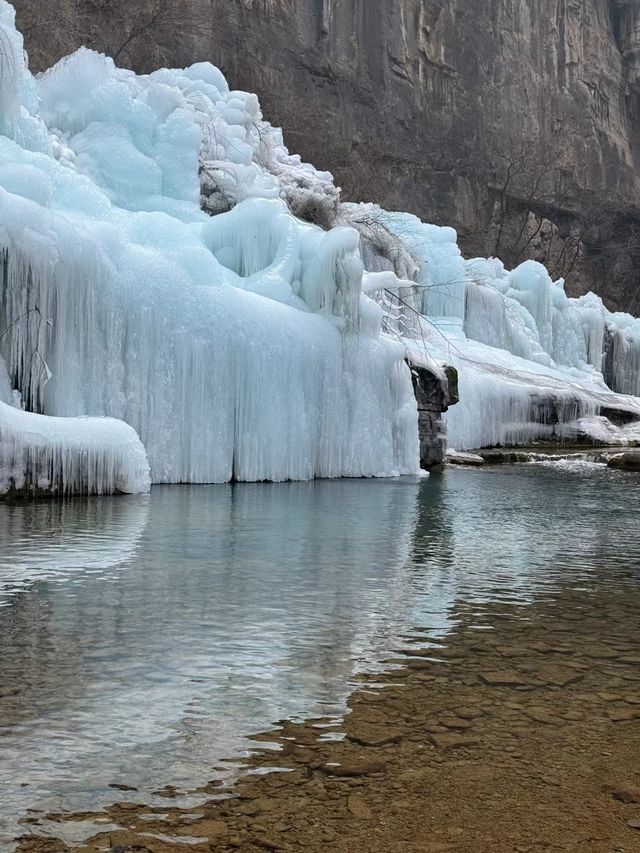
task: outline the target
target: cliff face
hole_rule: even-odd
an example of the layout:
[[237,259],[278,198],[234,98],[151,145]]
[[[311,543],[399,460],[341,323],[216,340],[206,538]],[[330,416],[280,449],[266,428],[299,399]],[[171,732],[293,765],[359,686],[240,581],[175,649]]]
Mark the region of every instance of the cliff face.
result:
[[119,62],[145,71],[161,62],[182,65],[207,58],[220,66],[235,87],[257,92],[268,120],[283,126],[290,148],[335,175],[346,200],[375,200],[387,207],[411,211],[430,221],[457,227],[466,254],[497,254],[509,265],[530,256],[547,263],[555,276],[566,275],[570,293],[596,289],[613,309],[640,310],[640,0],[364,0],[49,0],[43,13],[39,0],[14,0],[36,71],[82,43],[119,55]]

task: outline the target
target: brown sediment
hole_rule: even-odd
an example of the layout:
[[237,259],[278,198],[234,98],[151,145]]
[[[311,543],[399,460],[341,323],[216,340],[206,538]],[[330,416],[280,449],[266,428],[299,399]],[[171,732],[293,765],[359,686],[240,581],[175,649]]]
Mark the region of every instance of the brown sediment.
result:
[[[244,777],[233,789],[234,798],[185,809],[174,807],[170,788],[163,808],[123,803],[93,815],[60,816],[57,821],[105,819],[123,829],[100,833],[76,850],[150,853],[299,851],[321,853],[492,853],[536,851],[579,851],[583,853],[632,853],[640,848],[640,796],[640,597],[629,589],[610,593],[574,591],[528,606],[460,606],[454,615],[458,626],[439,649],[424,650],[418,643],[401,668],[374,678],[385,687],[373,690],[365,684],[353,693],[341,743],[321,740],[328,730],[313,723],[285,723],[262,739],[280,744],[282,752],[258,751],[249,764],[285,768],[292,772]],[[20,853],[50,853],[68,849],[61,841],[25,836],[18,846]],[[212,782],[211,796],[223,790]]]

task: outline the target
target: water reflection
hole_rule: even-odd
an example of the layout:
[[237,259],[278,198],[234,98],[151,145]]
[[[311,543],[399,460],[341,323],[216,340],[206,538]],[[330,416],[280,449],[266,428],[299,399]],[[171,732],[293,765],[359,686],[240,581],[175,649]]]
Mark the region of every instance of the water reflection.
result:
[[[5,816],[30,808],[86,807],[114,794],[105,787],[116,781],[143,788],[158,787],[159,780],[184,785],[207,781],[218,759],[247,749],[245,736],[280,718],[312,713],[336,714],[342,710],[353,670],[370,666],[387,651],[401,626],[411,624],[411,590],[406,573],[418,505],[419,481],[345,482],[271,486],[157,489],[144,507],[144,530],[138,529],[138,503],[129,504],[134,534],[120,515],[108,525],[100,511],[116,504],[90,501],[67,505],[69,535],[47,534],[53,528],[41,505],[0,508],[1,551],[0,570],[12,598],[0,614],[3,653],[0,657],[0,723],[6,727],[0,746]],[[91,518],[95,518],[95,542],[90,535]],[[122,539],[105,534],[119,529]]]
[[320,482],[271,486],[165,487],[142,499],[76,501],[60,505],[0,506],[0,680],[0,841],[9,839],[26,810],[78,810],[114,800],[110,782],[136,786],[151,803],[151,791],[168,784],[189,788],[207,781],[222,758],[240,754],[249,747],[245,737],[285,718],[340,714],[354,673],[378,667],[414,626],[425,628],[425,639],[442,640],[464,608],[487,601],[523,602],[572,584],[620,583],[639,562],[640,542],[629,536],[640,508],[640,482],[603,470],[573,472],[519,467],[479,471],[454,471],[426,480]]
[[134,559],[136,547],[147,522],[149,509],[148,496],[134,496],[120,499],[98,498],[90,501],[78,499],[61,502],[42,501],[26,505],[15,503],[0,504],[0,608],[9,604],[15,595],[43,581],[66,580],[75,574],[80,582],[82,575],[98,572],[104,579],[107,570],[120,569]]

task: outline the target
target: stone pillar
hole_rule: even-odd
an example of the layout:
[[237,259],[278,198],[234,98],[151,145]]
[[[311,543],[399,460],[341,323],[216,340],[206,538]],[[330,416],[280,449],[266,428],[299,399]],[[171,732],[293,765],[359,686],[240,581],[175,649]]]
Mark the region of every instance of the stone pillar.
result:
[[421,467],[428,470],[441,465],[445,458],[448,446],[446,425],[441,415],[452,405],[458,402],[458,377],[456,369],[450,366],[444,366],[444,376],[436,374],[431,368],[409,362],[418,409]]

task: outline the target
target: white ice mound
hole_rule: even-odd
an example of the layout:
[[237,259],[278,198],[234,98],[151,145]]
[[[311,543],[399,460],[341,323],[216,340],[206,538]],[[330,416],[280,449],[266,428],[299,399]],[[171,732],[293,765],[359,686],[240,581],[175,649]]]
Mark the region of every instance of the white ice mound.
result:
[[43,495],[139,493],[147,492],[150,487],[149,467],[145,451],[135,431],[123,422],[106,418],[55,418],[29,413],[0,402],[0,494]]
[[247,198],[282,198],[294,214],[330,225],[335,217],[340,196],[330,173],[319,171],[286,150],[281,131],[263,120],[257,95],[230,90],[222,73],[209,63],[199,63],[187,69],[161,69],[145,77],[116,67],[112,59],[83,48],[37,78],[41,116],[55,136],[55,153],[60,160],[92,177],[118,205],[131,209],[165,210],[183,216],[190,216],[189,202],[200,201],[208,213],[224,212]]
[[[207,64],[142,77],[116,68],[110,59],[83,49],[34,81],[22,64],[18,34],[11,29],[7,4],[0,0],[5,36],[14,43],[22,83],[0,146],[0,352],[28,410],[53,417],[115,417],[134,427],[147,450],[153,482],[210,482],[302,479],[347,476],[387,476],[416,472],[418,465],[417,413],[403,345],[381,334],[382,310],[365,295],[357,232],[346,227],[324,230],[294,217],[290,210],[338,199],[331,178],[288,154],[277,132],[262,122],[255,96],[229,91],[221,72]],[[231,211],[211,217],[201,209],[201,193],[212,176],[225,172]]]

